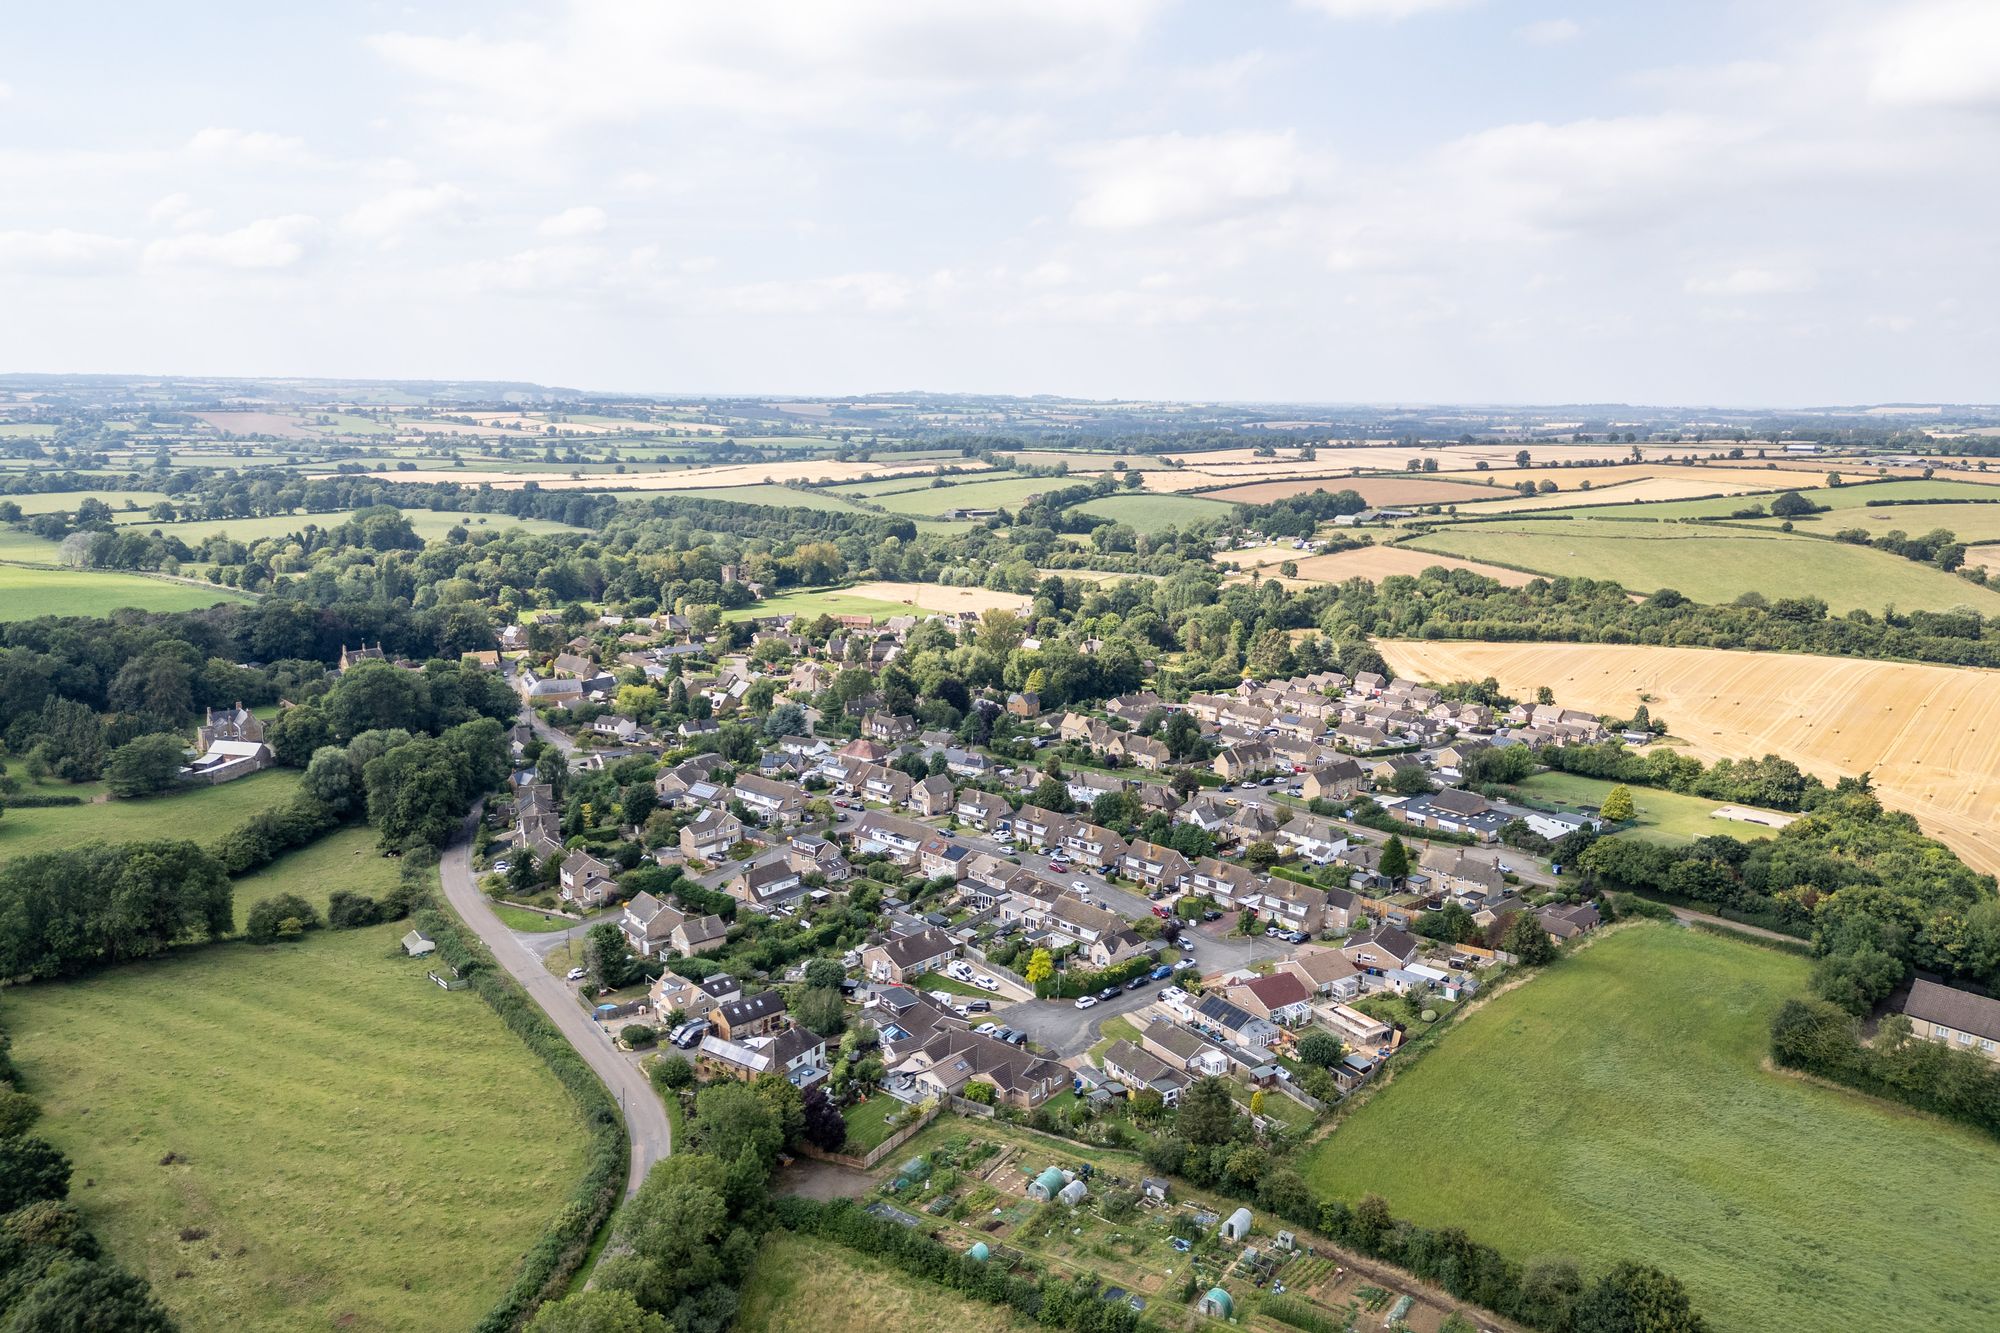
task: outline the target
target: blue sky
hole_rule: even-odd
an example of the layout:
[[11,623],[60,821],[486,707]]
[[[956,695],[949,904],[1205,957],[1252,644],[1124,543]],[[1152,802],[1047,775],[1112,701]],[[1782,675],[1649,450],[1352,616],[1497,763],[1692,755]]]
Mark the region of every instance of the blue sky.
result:
[[1598,4],[1465,0],[741,0],[710,6],[578,0],[549,4],[49,5],[12,17],[0,68],[0,369],[521,378],[586,387],[696,393],[927,389],[1199,399],[1787,404],[1999,397],[2000,4],[1979,0]]

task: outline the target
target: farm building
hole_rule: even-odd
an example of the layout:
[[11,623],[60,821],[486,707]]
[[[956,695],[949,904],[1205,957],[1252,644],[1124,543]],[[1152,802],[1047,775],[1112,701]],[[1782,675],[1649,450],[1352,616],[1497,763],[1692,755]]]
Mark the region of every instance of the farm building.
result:
[[408,957],[424,957],[434,952],[436,948],[435,941],[420,931],[412,930],[405,935],[401,943]]

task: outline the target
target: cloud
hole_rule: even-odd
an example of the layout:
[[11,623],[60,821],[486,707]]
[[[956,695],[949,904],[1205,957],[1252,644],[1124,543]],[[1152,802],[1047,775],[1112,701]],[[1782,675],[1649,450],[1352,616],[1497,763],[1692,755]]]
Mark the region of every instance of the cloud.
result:
[[1684,282],[1684,290],[1693,295],[1704,296],[1766,296],[1795,294],[1811,290],[1816,284],[1816,275],[1806,270],[1753,267],[1735,268],[1719,274],[1691,277]]
[[906,276],[889,272],[863,271],[803,279],[749,283],[725,289],[715,296],[719,307],[736,313],[791,316],[836,313],[894,314],[906,310],[918,294],[919,284]]
[[1419,14],[1467,7],[1475,0],[1295,0],[1302,7],[1318,11],[1337,19],[1372,19],[1396,22]]
[[341,229],[350,235],[392,246],[412,227],[423,222],[455,219],[461,208],[471,200],[471,194],[451,183],[437,183],[432,185],[397,188],[366,201],[347,212],[341,219]]
[[1518,36],[1524,41],[1532,45],[1544,46],[1564,44],[1573,41],[1582,34],[1582,26],[1570,18],[1551,18],[1530,23],[1517,30]]
[[148,220],[155,224],[187,229],[206,225],[213,217],[212,211],[196,207],[189,195],[184,192],[175,192],[162,198],[152,205],[148,212]]
[[225,158],[264,163],[294,163],[304,161],[306,154],[303,140],[266,131],[250,131],[221,127],[208,127],[197,132],[186,144],[187,151],[198,157]]
[[551,237],[575,237],[601,232],[607,224],[606,212],[598,206],[583,205],[571,207],[544,219],[537,226],[538,234]]
[[1916,6],[1883,24],[1870,44],[1878,55],[1867,89],[1875,102],[1893,105],[2000,109],[2000,7],[1987,0],[1956,0]]
[[319,220],[308,215],[294,214],[257,220],[227,233],[192,232],[151,242],[143,253],[148,264],[164,266],[180,265],[243,270],[277,270],[292,267],[304,259],[323,231]]
[[1274,203],[1296,192],[1313,167],[1291,131],[1279,132],[1230,132],[1207,135],[1171,134],[1135,137],[1080,146],[1063,155],[1063,163],[1082,180],[1084,189],[1072,212],[1075,220],[1088,228],[1135,229],[1170,223],[1202,222],[1239,213],[1247,206]]
[[39,232],[19,230],[0,231],[0,268],[17,268],[79,272],[99,271],[122,264],[134,244],[129,240],[108,235],[58,228]]

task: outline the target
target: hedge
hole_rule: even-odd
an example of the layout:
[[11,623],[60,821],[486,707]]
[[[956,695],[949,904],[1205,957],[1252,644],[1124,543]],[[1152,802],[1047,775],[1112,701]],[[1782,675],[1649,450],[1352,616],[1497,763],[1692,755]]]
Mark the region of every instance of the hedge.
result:
[[7,796],[0,799],[0,808],[30,809],[35,808],[50,808],[80,805],[84,803],[80,796],[65,794],[32,794]]
[[544,1013],[508,976],[484,964],[455,919],[431,905],[416,913],[416,925],[436,942],[438,956],[472,982],[472,987],[535,1055],[539,1056],[576,1103],[589,1132],[586,1172],[562,1209],[523,1258],[506,1293],[475,1327],[478,1333],[507,1333],[524,1325],[542,1302],[562,1295],[589,1252],[592,1241],[617,1204],[629,1161],[626,1133],[617,1107],[604,1085]]

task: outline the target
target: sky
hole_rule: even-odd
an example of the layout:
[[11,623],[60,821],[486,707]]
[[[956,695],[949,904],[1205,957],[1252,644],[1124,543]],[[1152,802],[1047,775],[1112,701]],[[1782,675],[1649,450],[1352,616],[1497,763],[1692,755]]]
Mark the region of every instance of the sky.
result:
[[1797,405],[2000,399],[2000,0],[1686,0],[1648,5],[1592,0],[783,0],[139,5],[75,1],[18,9],[0,46],[0,370],[505,379],[634,392],[831,394],[915,390],[1206,400]]

